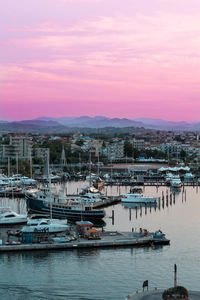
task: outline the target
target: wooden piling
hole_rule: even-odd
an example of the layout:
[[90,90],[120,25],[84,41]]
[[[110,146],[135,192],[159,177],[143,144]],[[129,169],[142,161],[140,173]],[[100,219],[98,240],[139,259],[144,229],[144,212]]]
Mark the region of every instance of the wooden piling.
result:
[[112,225],[114,225],[114,210],[112,210]]

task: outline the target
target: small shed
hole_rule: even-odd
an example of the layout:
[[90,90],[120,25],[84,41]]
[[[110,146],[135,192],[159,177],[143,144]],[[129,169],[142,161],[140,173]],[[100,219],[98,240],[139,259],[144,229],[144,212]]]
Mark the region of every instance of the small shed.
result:
[[92,228],[93,224],[92,222],[88,221],[78,221],[77,223],[76,221],[76,226],[78,234],[83,237],[87,237],[88,235],[88,230]]

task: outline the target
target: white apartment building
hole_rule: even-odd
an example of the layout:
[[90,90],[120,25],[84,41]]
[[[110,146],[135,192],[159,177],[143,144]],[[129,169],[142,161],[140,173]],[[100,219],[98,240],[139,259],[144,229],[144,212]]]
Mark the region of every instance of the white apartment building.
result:
[[25,159],[29,158],[32,154],[32,144],[33,146],[32,138],[23,136],[10,136],[10,140],[8,145],[2,145],[2,158],[16,158],[16,156],[21,159]]

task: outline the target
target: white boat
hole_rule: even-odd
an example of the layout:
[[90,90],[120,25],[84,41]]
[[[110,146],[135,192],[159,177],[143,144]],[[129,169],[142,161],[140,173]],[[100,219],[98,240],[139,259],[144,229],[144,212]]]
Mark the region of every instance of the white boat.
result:
[[173,174],[169,172],[169,173],[166,174],[165,179],[166,184],[170,184],[170,183],[174,176]]
[[29,219],[28,217],[27,224],[27,225],[31,226],[35,225],[35,226],[39,224],[42,221],[46,221],[48,222],[50,220],[50,223],[53,224],[58,224],[67,225],[68,221],[67,223],[67,219],[60,220],[60,219],[49,219],[42,217],[44,218],[34,218],[30,217]]
[[37,181],[31,178],[24,176],[22,176],[19,178],[21,183],[24,185],[36,185],[37,183]]
[[128,194],[122,194],[121,201],[123,203],[153,203],[157,202],[158,198],[155,197],[145,196],[141,194],[137,193],[130,193]]
[[27,222],[27,226],[24,226],[21,230],[22,233],[44,232],[55,233],[63,232],[69,229],[69,227],[66,220],[48,219],[40,219],[36,220],[30,220]]
[[192,173],[188,172],[189,173],[185,173],[184,177],[184,181],[186,182],[190,182],[194,180],[194,175]]
[[174,175],[174,176],[171,181],[170,183],[171,187],[176,188],[180,188],[182,185],[182,183],[179,175]]
[[101,196],[101,194],[99,193],[86,193],[80,197],[80,201],[82,201],[90,203],[95,203],[100,202],[102,201]]
[[0,224],[22,224],[27,222],[27,216],[25,215],[17,214],[17,213],[13,211],[9,208],[2,207],[1,209],[0,207]]
[[98,175],[93,173],[89,174],[91,175],[86,176],[86,181],[92,181],[98,179]]

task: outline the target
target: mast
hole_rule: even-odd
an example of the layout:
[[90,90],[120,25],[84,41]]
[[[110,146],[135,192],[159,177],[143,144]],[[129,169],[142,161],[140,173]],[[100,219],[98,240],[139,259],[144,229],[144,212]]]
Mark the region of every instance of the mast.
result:
[[100,174],[99,170],[100,172],[99,163],[99,146],[98,149],[98,163],[97,170],[98,180],[99,178],[99,172]]
[[10,177],[10,157],[8,157],[8,177]]
[[19,171],[18,170],[18,153],[16,153],[16,173],[17,175]]
[[30,153],[30,177],[32,180],[32,157]]
[[90,183],[90,187],[91,185],[91,151],[90,149],[89,162],[89,167],[90,181],[89,180]]

